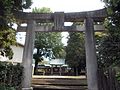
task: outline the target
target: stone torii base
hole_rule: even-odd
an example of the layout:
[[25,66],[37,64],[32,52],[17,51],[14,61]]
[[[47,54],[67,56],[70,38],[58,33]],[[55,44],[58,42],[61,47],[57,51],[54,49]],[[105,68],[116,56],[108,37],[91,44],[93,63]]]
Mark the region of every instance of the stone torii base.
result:
[[33,88],[31,87],[29,88],[22,88],[22,90],[33,90]]

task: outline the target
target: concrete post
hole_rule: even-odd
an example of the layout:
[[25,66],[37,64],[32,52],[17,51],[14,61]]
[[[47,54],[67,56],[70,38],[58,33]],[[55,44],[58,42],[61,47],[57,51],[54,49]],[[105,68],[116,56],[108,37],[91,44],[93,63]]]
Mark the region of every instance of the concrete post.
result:
[[26,36],[25,45],[23,55],[23,59],[22,63],[24,70],[24,74],[23,72],[24,78],[22,82],[22,88],[23,86],[22,90],[32,90],[31,86],[32,74],[32,66],[33,52],[34,40],[35,34],[34,29],[35,31],[35,22],[33,20],[29,20],[27,25],[27,29]]
[[85,41],[86,55],[86,60],[87,74],[88,89],[89,90],[98,90],[98,85],[97,74],[97,70],[98,66],[97,65],[96,52],[95,45],[94,34],[94,30],[93,19],[89,17],[87,17],[85,21],[85,29],[86,27],[85,32]]

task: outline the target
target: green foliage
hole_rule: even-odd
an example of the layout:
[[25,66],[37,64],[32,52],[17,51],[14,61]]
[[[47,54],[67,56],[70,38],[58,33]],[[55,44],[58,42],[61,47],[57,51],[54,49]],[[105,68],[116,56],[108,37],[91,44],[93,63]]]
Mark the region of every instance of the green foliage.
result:
[[52,13],[52,10],[51,12],[50,8],[45,7],[39,8],[36,7],[32,9],[32,12],[35,13]]
[[10,47],[9,45],[8,47],[6,47],[4,48],[5,56],[9,58],[10,59],[12,59],[14,54],[11,48]]
[[1,40],[0,44],[0,48],[8,47],[10,45],[15,44],[16,39],[15,38],[15,31],[11,29],[7,29],[9,30],[2,30],[0,33],[0,42]]
[[10,59],[12,59],[13,55],[13,52],[11,48],[10,49],[10,45],[14,45],[16,43],[15,32],[14,30],[10,29],[8,30],[4,30],[0,32],[0,42],[1,40],[0,44],[0,48],[3,49],[6,54],[4,55]]
[[35,48],[40,49],[47,48],[45,49],[50,48],[51,48],[55,56],[55,57],[60,58],[65,57],[63,56],[64,50],[63,43],[60,41],[62,40],[61,33],[57,33],[55,32],[51,33],[49,32],[47,33],[43,32],[39,32],[41,33],[36,33],[36,35],[35,39],[36,37],[35,42]]
[[118,72],[116,76],[117,79],[120,83],[120,72]]
[[0,84],[0,90],[16,90],[14,87],[10,87],[3,85]]
[[30,7],[31,5],[31,0],[1,0],[0,3],[0,12],[1,10],[0,17],[0,29],[1,27],[6,28],[4,27],[8,26],[8,23],[12,23],[14,20],[14,13],[18,11],[23,11],[21,10],[26,9]]
[[111,23],[117,26],[119,26],[120,24],[120,0],[102,0],[105,2],[108,13],[108,19],[111,21],[108,23]]
[[113,66],[119,65],[120,61],[120,54],[119,56],[120,52],[120,27],[117,25],[113,25],[115,24],[111,23],[109,19],[106,19],[106,24],[105,24],[107,31],[107,32],[103,34],[106,34],[101,36],[103,37],[99,37],[99,40],[97,36],[97,38],[98,42],[97,40],[97,46],[98,54],[97,52],[98,58],[98,62],[99,68],[103,68],[106,69],[110,67],[115,67]]
[[0,0],[0,49],[3,49],[10,60],[11,58],[12,60],[13,53],[11,47],[10,49],[10,45],[16,44],[14,43],[16,42],[15,33],[16,33],[14,29],[13,31],[12,25],[13,27],[13,23],[17,22],[16,21],[14,14],[15,12],[22,11],[24,9],[30,8],[29,7],[31,4],[31,0]]
[[111,66],[112,67],[119,64],[120,62],[120,54],[119,56],[120,52],[120,31],[118,27],[118,29],[110,25],[108,27],[109,32],[108,32],[107,36],[103,37],[99,43],[99,48],[98,46],[99,54],[98,52],[99,56],[99,59],[98,57],[100,67],[103,68],[107,68]]
[[102,0],[105,2],[108,13],[108,16],[105,22],[105,24],[107,31],[106,35],[104,37],[100,38],[98,46],[98,62],[100,63],[98,63],[100,68],[104,68],[106,69],[110,67],[115,67],[113,66],[119,65],[120,61],[120,54],[119,56],[120,52],[120,0]]
[[84,39],[84,34],[83,33],[69,32],[68,44],[66,48],[66,63],[71,67],[78,67],[85,68],[85,54]]
[[17,89],[21,88],[21,83],[23,78],[23,74],[22,70],[23,72],[23,67],[18,64],[16,65],[14,65],[10,63],[4,62],[0,62],[0,86],[1,84],[0,88],[4,88],[5,89],[0,89],[1,90],[19,90]]

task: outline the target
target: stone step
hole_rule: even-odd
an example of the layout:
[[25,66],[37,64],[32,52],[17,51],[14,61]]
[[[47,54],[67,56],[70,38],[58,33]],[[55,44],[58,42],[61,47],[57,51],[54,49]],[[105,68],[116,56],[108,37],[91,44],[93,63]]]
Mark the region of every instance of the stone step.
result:
[[69,85],[67,86],[73,85],[77,86],[82,85],[82,86],[87,85],[86,83],[86,79],[80,79],[82,80],[74,79],[32,79],[32,84],[43,85]]
[[33,85],[34,90],[87,90],[87,86],[63,86],[49,85]]
[[32,86],[34,89],[35,90],[87,90],[87,82],[86,78],[74,77],[65,77],[57,76],[51,77],[47,76],[49,77],[33,77],[32,82]]

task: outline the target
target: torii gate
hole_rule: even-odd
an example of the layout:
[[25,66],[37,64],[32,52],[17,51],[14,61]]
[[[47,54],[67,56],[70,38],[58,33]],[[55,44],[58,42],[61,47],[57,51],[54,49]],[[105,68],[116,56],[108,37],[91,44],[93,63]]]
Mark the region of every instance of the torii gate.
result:
[[[32,67],[33,49],[35,33],[36,31],[43,32],[57,32],[68,31],[66,32],[72,31],[76,32],[84,31],[85,33],[85,40],[86,58],[87,75],[88,89],[89,90],[98,90],[98,86],[97,71],[97,64],[96,53],[94,37],[94,30],[97,31],[105,30],[103,29],[105,28],[101,25],[94,25],[94,22],[103,22],[106,16],[107,16],[105,8],[100,10],[84,12],[68,13],[61,12],[49,13],[44,14],[42,13],[18,13],[16,14],[17,18],[21,20],[22,22],[26,22],[27,23],[27,27],[18,26],[17,32],[26,32],[26,38],[24,50],[23,55],[23,60],[22,64],[24,68],[24,75],[23,84],[22,82],[23,87],[22,90],[32,90],[31,86],[32,74]],[[82,26],[64,26],[64,22],[84,22],[84,25]],[[36,22],[46,22],[44,23],[53,22],[54,24],[54,26],[37,26]]]

